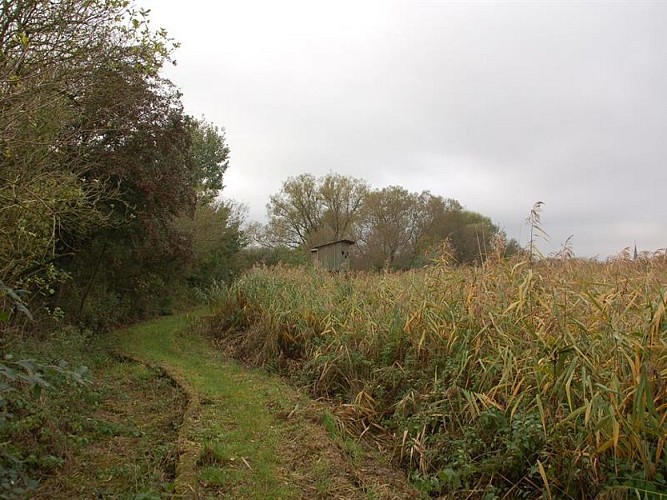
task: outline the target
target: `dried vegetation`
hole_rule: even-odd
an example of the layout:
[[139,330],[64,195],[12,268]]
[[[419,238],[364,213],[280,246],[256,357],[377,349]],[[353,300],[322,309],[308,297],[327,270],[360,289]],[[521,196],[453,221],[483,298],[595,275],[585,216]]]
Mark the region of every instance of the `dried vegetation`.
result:
[[337,422],[351,435],[368,437],[410,471],[413,481],[429,494],[492,498],[621,498],[631,494],[659,499],[667,488],[667,462],[665,446],[667,419],[667,257],[660,255],[631,260],[627,253],[605,263],[575,259],[568,253],[554,259],[508,261],[492,255],[482,267],[456,267],[445,258],[420,271],[401,273],[337,275],[283,268],[255,269],[220,295],[211,329],[221,345],[246,361],[271,368],[310,388],[313,395],[337,401]]

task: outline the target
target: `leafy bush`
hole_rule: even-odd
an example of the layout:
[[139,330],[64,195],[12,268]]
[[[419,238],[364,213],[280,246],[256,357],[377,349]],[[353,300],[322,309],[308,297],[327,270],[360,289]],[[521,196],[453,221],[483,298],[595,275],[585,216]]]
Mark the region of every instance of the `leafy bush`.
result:
[[[45,364],[29,359],[13,360],[11,355],[6,355],[4,360],[0,365],[0,438],[4,445],[0,453],[0,495],[4,498],[25,498],[29,491],[34,490],[38,484],[33,475],[35,469],[47,470],[63,463],[62,454],[66,446],[57,440],[62,437],[54,433],[49,424],[51,419],[46,402],[49,390],[74,383],[83,385],[86,381],[86,367],[75,370],[70,369],[66,362],[62,361],[56,365]],[[31,443],[30,447],[26,447],[26,442]]]
[[[0,364],[0,441],[4,444],[0,450],[0,497],[5,498],[26,498],[38,485],[33,473],[35,469],[49,469],[62,463],[62,449],[58,452],[59,444],[48,424],[50,417],[45,404],[49,390],[73,384],[84,385],[86,381],[87,368],[83,366],[73,371],[65,361],[60,361],[56,364],[39,362],[32,359],[23,359],[15,360],[11,354],[5,354]],[[31,314],[21,299],[20,294],[8,287],[0,281],[0,291],[12,305],[12,309],[31,319]],[[11,315],[1,310],[0,323],[6,323]]]

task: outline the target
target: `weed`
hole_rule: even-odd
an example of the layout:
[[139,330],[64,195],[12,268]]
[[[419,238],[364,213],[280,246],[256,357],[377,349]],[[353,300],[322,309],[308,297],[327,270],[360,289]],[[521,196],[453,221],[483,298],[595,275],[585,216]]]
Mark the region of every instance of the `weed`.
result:
[[[162,372],[109,355],[105,337],[91,337],[89,332],[64,327],[50,333],[14,341],[11,346],[14,357],[5,359],[3,375],[13,387],[11,391],[4,393],[0,411],[6,418],[0,421],[0,440],[3,444],[0,460],[1,475],[0,495],[4,498],[56,498],[93,497],[97,495],[155,498],[169,490],[175,471],[176,452],[174,443],[182,404],[182,395]],[[67,358],[75,365],[84,365],[91,369],[73,369],[58,359]],[[27,358],[42,360],[39,364]]]

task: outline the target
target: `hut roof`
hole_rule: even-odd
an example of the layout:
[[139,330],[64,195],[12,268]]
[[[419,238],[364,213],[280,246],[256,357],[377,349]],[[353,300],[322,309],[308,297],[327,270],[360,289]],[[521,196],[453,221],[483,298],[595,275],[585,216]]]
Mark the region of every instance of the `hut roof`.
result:
[[355,244],[355,241],[347,239],[341,239],[335,241],[315,246],[311,248],[311,252],[317,250],[317,249],[332,245],[339,243],[346,243],[351,245]]

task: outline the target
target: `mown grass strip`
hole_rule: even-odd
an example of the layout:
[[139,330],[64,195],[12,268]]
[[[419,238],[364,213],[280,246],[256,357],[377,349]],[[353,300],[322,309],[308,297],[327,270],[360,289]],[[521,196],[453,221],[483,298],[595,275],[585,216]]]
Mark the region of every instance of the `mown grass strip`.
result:
[[261,371],[249,370],[215,350],[206,338],[198,334],[197,315],[184,315],[159,319],[118,332],[115,342],[119,351],[125,355],[162,368],[185,389],[190,399],[179,438],[180,457],[175,484],[176,495],[181,497],[265,499],[314,498],[415,498],[420,495],[408,484],[404,475],[390,467],[373,452],[355,446],[350,454],[348,443],[339,436],[332,435],[321,425],[326,411],[286,383]]
[[[75,382],[71,377],[48,370],[41,375],[51,384],[38,393],[27,384],[17,384],[14,390],[5,393],[2,401],[4,422],[0,422],[0,498],[70,499],[75,498],[111,498],[126,499],[171,497],[174,492],[175,473],[178,457],[176,442],[186,404],[186,395],[160,367],[137,363],[125,357],[110,355],[107,337],[67,327],[44,334],[37,334],[14,342],[10,354],[18,359],[34,359],[51,366],[60,365],[60,360],[67,360],[72,370],[85,373],[85,383]],[[26,491],[25,478],[33,479],[32,488]]]
[[281,479],[278,443],[282,437],[274,417],[266,406],[268,400],[279,401],[292,398],[283,394],[286,390],[264,375],[254,372],[250,374],[237,364],[223,359],[198,335],[189,335],[184,331],[191,321],[190,317],[185,315],[159,319],[124,330],[118,334],[118,345],[123,354],[163,367],[187,392],[190,402],[179,441],[181,457],[176,477],[176,493],[182,495],[219,495],[249,498],[294,498],[300,496],[293,486]]

